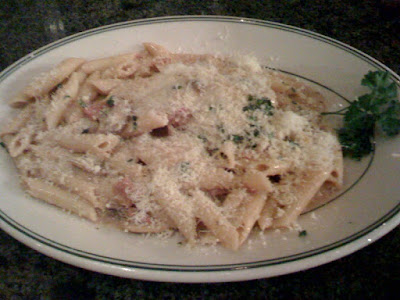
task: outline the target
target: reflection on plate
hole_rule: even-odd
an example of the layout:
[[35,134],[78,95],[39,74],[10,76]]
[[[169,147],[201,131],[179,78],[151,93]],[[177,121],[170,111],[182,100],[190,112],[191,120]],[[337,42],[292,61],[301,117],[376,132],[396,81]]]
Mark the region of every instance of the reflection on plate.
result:
[[[400,223],[399,186],[395,175],[398,171],[398,163],[391,154],[400,148],[400,139],[382,140],[378,139],[374,155],[359,162],[346,161],[346,188],[325,205],[316,205],[313,210],[301,216],[300,225],[309,232],[306,237],[299,237],[297,231],[271,231],[264,234],[255,232],[250,240],[238,251],[234,252],[218,247],[202,247],[191,249],[180,246],[178,236],[160,240],[155,237],[123,233],[115,229],[96,225],[63,212],[42,202],[26,197],[19,186],[16,171],[5,152],[0,154],[0,188],[2,195],[0,202],[0,226],[8,233],[29,246],[52,257],[77,266],[119,276],[151,280],[185,282],[200,282],[233,281],[275,276],[309,268],[331,261],[353,252],[384,235]],[[142,42],[151,41],[161,44],[174,51],[229,54],[233,53],[254,54],[263,64],[303,78],[317,86],[333,106],[343,104],[345,99],[352,99],[363,92],[359,83],[363,75],[370,70],[383,69],[390,71],[394,80],[399,84],[399,77],[386,67],[372,58],[342,43],[308,31],[276,23],[228,17],[168,17],[121,23],[92,30],[66,38],[44,47],[21,59],[0,74],[0,99],[7,99],[28,82],[36,74],[49,68],[64,58],[73,56],[95,58],[139,49]],[[3,101],[0,105],[0,121],[4,119],[11,111]]]

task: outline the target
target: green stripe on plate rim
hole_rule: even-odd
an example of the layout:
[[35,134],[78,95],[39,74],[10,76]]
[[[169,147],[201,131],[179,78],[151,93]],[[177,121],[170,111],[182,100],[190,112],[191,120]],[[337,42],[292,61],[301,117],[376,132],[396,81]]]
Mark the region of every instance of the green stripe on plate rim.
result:
[[144,263],[126,260],[117,259],[105,256],[98,255],[83,251],[63,245],[48,239],[32,231],[20,224],[16,222],[0,211],[0,217],[6,224],[30,238],[44,245],[70,255],[102,263],[129,268],[135,268],[148,270],[163,271],[190,272],[205,272],[230,271],[259,268],[287,263],[311,257],[325,252],[334,250],[350,243],[364,236],[391,219],[400,211],[400,202],[397,206],[384,216],[364,229],[346,238],[331,244],[312,250],[298,254],[280,258],[235,264],[215,265],[173,265],[150,263]]
[[[266,260],[235,264],[213,265],[173,265],[150,263],[144,263],[103,256],[79,250],[59,243],[51,240],[34,232],[15,221],[0,210],[0,219],[12,228],[33,240],[54,249],[76,257],[112,265],[124,267],[158,271],[197,272],[234,271],[236,270],[252,269],[287,263],[307,258],[333,250],[353,242],[371,232],[384,223],[392,219],[400,210],[400,201],[396,206],[381,218],[362,230],[346,238],[331,244],[305,252],[289,256]],[[198,16],[184,16],[180,17],[166,17],[129,21],[96,28],[61,39],[43,47],[27,55],[5,69],[0,75],[0,83],[7,78],[9,74],[14,72],[30,61],[54,49],[71,42],[93,35],[117,29],[143,25],[170,22],[216,22],[239,23],[250,25],[273,28],[309,37],[331,45],[346,51],[356,56],[369,64],[375,68],[388,71],[399,87],[400,77],[387,67],[375,59],[352,47],[328,37],[313,32],[288,25],[280,24],[275,22],[252,19],[232,17]],[[348,189],[335,198],[336,199],[342,195],[356,184],[366,172],[372,163],[372,157],[367,168],[357,181]],[[328,87],[324,87],[340,96],[344,99],[343,97]]]

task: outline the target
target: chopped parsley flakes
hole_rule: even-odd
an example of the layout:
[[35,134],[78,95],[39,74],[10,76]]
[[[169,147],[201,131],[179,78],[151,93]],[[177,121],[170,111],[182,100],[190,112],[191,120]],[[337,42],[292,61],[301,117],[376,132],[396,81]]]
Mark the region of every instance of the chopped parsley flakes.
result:
[[205,143],[209,140],[203,135],[198,135],[197,137]]
[[180,170],[182,173],[186,173],[189,170],[190,166],[190,162],[182,162],[180,165]]
[[239,144],[243,142],[244,138],[243,136],[239,135],[233,135],[232,134],[231,139],[234,143]]
[[87,107],[87,105],[81,98],[78,102],[79,105],[83,108]]
[[262,98],[257,98],[249,94],[248,99],[249,104],[248,105],[243,107],[243,111],[245,112],[250,111],[260,110],[264,112],[265,114],[269,115],[273,115],[273,108],[272,103],[270,99],[264,97]]
[[113,107],[115,105],[115,101],[114,101],[113,97],[110,97],[107,101],[106,103],[108,107]]
[[136,130],[137,128],[137,123],[138,117],[134,115],[132,116],[133,124],[133,129]]
[[299,232],[298,235],[299,237],[303,237],[307,236],[307,231],[305,230],[303,230]]

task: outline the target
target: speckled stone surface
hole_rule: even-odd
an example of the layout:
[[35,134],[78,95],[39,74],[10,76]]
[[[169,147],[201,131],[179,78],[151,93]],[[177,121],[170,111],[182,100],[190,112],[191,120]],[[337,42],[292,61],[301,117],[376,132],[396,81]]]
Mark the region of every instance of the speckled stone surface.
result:
[[[274,278],[235,283],[203,284],[182,284],[149,282],[119,278],[92,272],[61,263],[28,248],[0,230],[0,299],[156,299],[160,298],[167,299],[238,299],[246,297],[250,299],[344,299],[397,298],[400,293],[400,228],[398,227],[377,242],[351,255],[331,263],[309,270]],[[2,0],[0,4],[0,71],[32,51],[57,39],[92,28],[117,22],[136,19],[172,15],[226,15],[247,17],[280,22],[315,31],[351,45],[380,60],[400,74],[400,14],[396,4],[384,9],[381,3],[391,1],[360,1],[356,0],[306,1],[299,0],[267,1],[214,0],[192,1],[177,0],[163,1],[128,0],[90,1]],[[65,27],[58,30],[50,30],[50,24],[60,19]]]

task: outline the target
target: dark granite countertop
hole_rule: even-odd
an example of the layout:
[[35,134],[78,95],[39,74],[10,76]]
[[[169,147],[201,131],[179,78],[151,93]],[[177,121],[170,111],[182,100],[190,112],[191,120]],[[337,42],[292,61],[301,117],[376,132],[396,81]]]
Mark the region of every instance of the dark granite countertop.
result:
[[[172,15],[228,15],[255,18],[280,22],[315,31],[351,45],[380,60],[400,74],[400,13],[395,4],[384,9],[382,3],[396,2],[396,0],[364,0],[316,0],[312,1],[298,0],[269,1],[231,0],[204,0],[200,1],[168,0],[164,1],[126,0],[99,1],[93,0],[55,1],[45,0],[3,0],[0,4],[0,71],[32,51],[57,39],[92,28],[121,21]],[[88,271],[59,262],[28,248],[0,230],[0,299],[83,299],[180,298],[273,298],[305,299],[314,298],[332,299],[363,298],[387,298],[400,295],[400,227],[397,228],[373,244],[351,255],[328,264],[305,271],[273,278],[234,283],[204,284],[182,284],[149,282],[119,278]],[[58,30],[49,30],[49,23],[62,19],[64,27]]]

